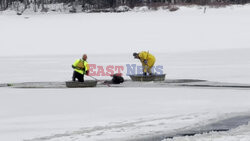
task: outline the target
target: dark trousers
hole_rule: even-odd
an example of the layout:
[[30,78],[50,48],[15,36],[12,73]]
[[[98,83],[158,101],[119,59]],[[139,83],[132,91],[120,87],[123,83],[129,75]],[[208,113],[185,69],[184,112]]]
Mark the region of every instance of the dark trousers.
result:
[[84,75],[79,73],[75,71],[73,73],[72,81],[76,81],[77,78],[78,82],[84,82]]

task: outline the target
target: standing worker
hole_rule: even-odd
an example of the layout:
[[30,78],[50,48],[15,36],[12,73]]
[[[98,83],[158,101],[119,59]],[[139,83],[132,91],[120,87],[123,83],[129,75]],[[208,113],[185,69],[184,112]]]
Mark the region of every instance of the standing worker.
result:
[[73,74],[72,81],[75,81],[76,79],[80,82],[84,82],[84,75],[87,74],[88,76],[89,72],[89,66],[87,60],[87,55],[85,54],[84,53],[81,59],[77,59],[72,66],[72,67],[74,70]]
[[133,55],[135,59],[139,59],[141,61],[143,68],[143,75],[145,75],[146,76],[148,72],[149,75],[153,75],[152,74],[151,68],[153,67],[156,60],[154,56],[148,52],[144,51],[143,51],[139,53],[133,53]]

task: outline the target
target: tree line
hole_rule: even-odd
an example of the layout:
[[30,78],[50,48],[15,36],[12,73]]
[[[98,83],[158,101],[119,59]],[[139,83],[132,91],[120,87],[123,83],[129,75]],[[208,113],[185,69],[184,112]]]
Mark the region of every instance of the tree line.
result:
[[18,2],[18,3],[22,3],[25,7],[25,8],[29,6],[31,4],[35,5],[39,7],[44,7],[45,4],[52,4],[61,3],[75,6],[76,5],[81,5],[83,9],[86,8],[98,9],[109,8],[115,8],[119,6],[125,5],[131,8],[135,7],[136,6],[149,6],[156,5],[158,6],[170,4],[196,4],[201,5],[220,4],[245,4],[250,2],[250,0],[0,0],[0,10],[5,10],[7,9],[14,4]]

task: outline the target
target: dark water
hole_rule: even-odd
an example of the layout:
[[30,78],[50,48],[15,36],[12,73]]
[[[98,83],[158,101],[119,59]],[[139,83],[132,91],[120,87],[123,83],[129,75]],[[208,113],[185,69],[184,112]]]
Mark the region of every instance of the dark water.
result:
[[[110,84],[112,85],[109,86],[114,87],[122,87],[120,88],[129,87],[153,87],[151,88],[159,87],[163,88],[174,87],[183,87],[202,88],[215,88],[213,89],[220,88],[233,89],[238,88],[250,90],[250,84],[230,83],[220,82],[216,82],[204,80],[194,79],[168,79],[164,81],[156,82],[156,81],[152,83],[142,82],[133,81],[129,80],[125,80],[125,82],[121,84],[117,85]],[[11,83],[9,86],[6,82],[6,84],[0,84],[0,87],[5,87],[10,86],[14,88],[66,88],[66,86],[65,82],[24,82],[22,83]],[[97,86],[98,87],[108,87],[102,83],[98,83]]]

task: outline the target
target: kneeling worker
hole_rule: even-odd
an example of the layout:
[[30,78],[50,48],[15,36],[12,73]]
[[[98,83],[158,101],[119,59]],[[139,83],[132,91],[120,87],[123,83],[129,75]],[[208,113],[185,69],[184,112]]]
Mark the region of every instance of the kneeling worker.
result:
[[89,66],[87,60],[87,56],[88,55],[84,54],[81,59],[77,59],[72,66],[72,67],[74,70],[73,74],[72,81],[75,81],[76,79],[80,82],[84,82],[84,75],[87,74],[88,76],[89,70]]
[[148,52],[144,51],[143,51],[139,53],[133,53],[133,55],[135,59],[139,59],[141,61],[143,68],[143,75],[147,75],[147,73],[150,75],[152,75],[151,68],[153,67],[156,60],[154,56]]

